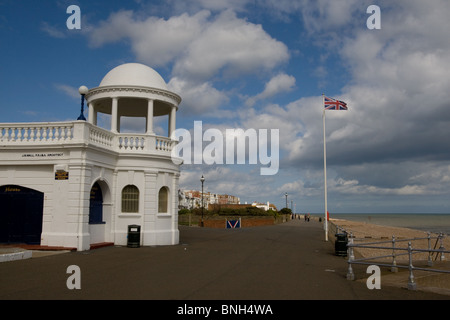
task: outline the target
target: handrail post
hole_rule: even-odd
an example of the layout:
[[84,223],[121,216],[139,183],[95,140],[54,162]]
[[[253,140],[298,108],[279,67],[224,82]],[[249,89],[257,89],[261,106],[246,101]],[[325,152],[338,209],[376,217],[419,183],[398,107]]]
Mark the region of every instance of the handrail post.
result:
[[396,262],[395,245],[395,235],[393,235],[392,238],[392,253],[393,259],[392,263],[391,272],[398,272],[398,268],[395,266],[397,266]]
[[347,280],[354,280],[355,278],[355,276],[352,269],[352,265],[351,264],[354,259],[353,246],[353,234],[354,233],[350,232],[350,238],[348,244],[348,254],[349,258],[348,259],[348,265]]
[[409,264],[409,268],[408,266],[409,271],[409,275],[408,284],[407,286],[409,290],[416,290],[417,288],[417,286],[414,280],[413,270],[412,259],[412,253],[411,242],[408,242],[408,246]]
[[445,249],[443,245],[443,238],[444,236],[442,232],[439,234],[440,242],[440,246],[439,250],[441,250],[441,255],[440,260],[443,261],[445,260],[444,252],[443,252]]
[[431,247],[431,236],[430,232],[427,232],[428,242],[428,260],[427,265],[429,266],[433,266],[432,256]]

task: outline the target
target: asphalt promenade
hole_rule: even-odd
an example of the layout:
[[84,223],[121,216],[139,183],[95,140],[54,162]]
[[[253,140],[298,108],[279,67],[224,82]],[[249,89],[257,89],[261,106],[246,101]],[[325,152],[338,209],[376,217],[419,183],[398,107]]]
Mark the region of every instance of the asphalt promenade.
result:
[[[48,256],[0,263],[0,300],[27,300],[31,299],[72,300],[150,299],[155,300],[379,300],[418,300],[437,299],[450,300],[449,296],[383,285],[381,277],[381,289],[368,290],[365,281],[347,281],[346,276],[347,264],[345,258],[335,256],[333,243],[325,241],[322,224],[314,221],[292,220],[278,225],[236,229],[215,229],[180,226],[180,244],[175,246],[129,248],[114,246],[83,252],[70,252]],[[70,275],[66,269],[73,264],[80,268],[81,289],[68,289],[66,282]]]

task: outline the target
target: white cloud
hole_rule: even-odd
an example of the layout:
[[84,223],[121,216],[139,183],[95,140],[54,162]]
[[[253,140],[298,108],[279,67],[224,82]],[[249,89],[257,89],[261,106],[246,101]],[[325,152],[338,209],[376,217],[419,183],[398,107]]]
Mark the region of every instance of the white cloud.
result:
[[[328,170],[334,173],[329,176],[329,189],[332,194],[364,196],[410,196],[443,195],[448,188],[449,173],[447,166],[442,167],[449,157],[450,143],[449,139],[450,118],[447,114],[448,104],[447,93],[450,81],[447,71],[450,67],[449,44],[449,35],[442,31],[450,28],[450,22],[444,18],[444,7],[450,9],[449,4],[438,1],[431,8],[423,9],[423,2],[413,1],[406,4],[395,4],[395,10],[382,10],[382,30],[374,33],[365,28],[358,28],[342,37],[338,44],[332,44],[344,64],[348,66],[352,79],[335,98],[345,101],[349,104],[349,111],[329,111],[326,115]],[[241,113],[243,124],[279,126],[283,132],[280,136],[280,145],[286,153],[283,163],[286,169],[297,168],[323,175],[323,145],[321,96],[300,99],[285,106],[272,106],[257,113],[252,109]],[[302,173],[302,179],[288,182],[279,187],[277,191],[290,190],[302,196],[320,196],[321,184]],[[339,27],[340,21],[328,25],[310,25],[310,32],[318,32],[327,40],[326,34],[347,30],[347,26]],[[334,7],[326,7],[325,2],[321,2],[324,16],[330,15]],[[304,187],[313,181],[313,188]],[[336,30],[326,29],[335,24]],[[321,12],[319,7],[313,12]],[[441,10],[435,9],[441,5]]]
[[91,46],[96,47],[100,47],[106,44],[126,40],[130,41],[131,48],[136,55],[137,59],[154,67],[163,66],[182,55],[185,49],[193,39],[199,36],[210,14],[208,11],[202,11],[192,16],[185,14],[172,17],[166,20],[161,18],[151,17],[141,20],[136,15],[133,11],[127,10],[111,14],[109,18],[105,21],[100,22],[98,26],[92,29],[89,38]]
[[[367,6],[359,0],[344,0],[340,1],[318,0],[307,0],[302,3],[300,10],[302,13],[305,25],[309,32],[317,34],[319,32],[323,34],[324,31],[331,32],[337,31],[354,25],[355,21],[354,20],[356,12],[365,12]],[[363,20],[365,26],[365,19],[364,21]]]
[[234,12],[228,10],[221,13],[206,25],[202,33],[191,42],[187,47],[184,55],[175,62],[174,70],[174,74],[179,75],[187,75],[191,78],[204,79],[208,79],[222,72],[227,76],[235,77],[243,74],[254,73],[271,70],[289,59],[289,54],[286,45],[274,39],[262,29],[261,25],[256,25],[243,19],[237,18]]
[[[231,9],[238,12],[246,11],[246,6],[253,1],[248,0],[187,0],[182,1],[176,0],[166,0],[160,11],[165,12],[165,9],[170,8],[170,14],[178,14],[187,12],[190,13],[195,13],[199,11],[204,9],[209,10],[213,12],[219,12],[224,10]],[[152,3],[152,8],[156,5]]]
[[256,25],[243,19],[237,18],[233,11],[227,10],[217,15],[212,15],[206,9],[193,15],[183,14],[166,19],[151,17],[139,20],[133,11],[121,11],[111,14],[107,20],[99,23],[89,34],[90,45],[97,47],[123,40],[129,40],[134,53],[139,60],[152,66],[164,66],[170,63],[174,63],[173,74],[179,77],[204,80],[223,72],[227,75],[237,76],[243,74],[270,70],[289,59],[289,55],[286,45],[274,39],[262,29],[261,25]]
[[183,98],[183,102],[179,109],[182,114],[200,115],[199,114],[210,116],[221,116],[217,112],[219,107],[227,103],[229,99],[226,94],[214,88],[210,82],[206,82],[198,84],[194,82],[190,82],[177,77],[173,77],[168,84],[169,89],[180,94]]
[[[201,189],[200,177],[203,175],[205,179],[204,186],[205,192],[210,192],[222,194],[228,194],[240,197],[241,203],[255,201],[266,202],[274,193],[274,180],[272,176],[260,176],[256,179],[253,171],[245,170],[237,170],[236,167],[222,166],[183,166],[180,175],[180,188],[197,190]],[[259,172],[259,168],[255,171]]]
[[277,188],[277,194],[283,194],[288,193],[288,197],[293,197],[291,198],[297,199],[300,197],[317,197],[323,195],[323,190],[316,186],[310,187],[305,186],[305,182],[301,179],[286,183]]
[[295,77],[282,73],[270,79],[270,81],[265,84],[265,89],[260,93],[253,97],[248,98],[246,102],[246,106],[252,106],[259,100],[263,100],[276,95],[283,92],[288,92],[294,89],[295,83]]
[[[233,11],[227,10],[215,15],[205,9],[191,15],[185,13],[165,19],[154,17],[139,18],[137,13],[130,11],[121,11],[111,14],[107,20],[101,22],[87,33],[91,46],[99,47],[120,41],[128,41],[138,60],[153,67],[171,67],[172,79],[168,82],[172,89],[183,97],[183,107],[194,114],[206,113],[213,116],[218,108],[229,101],[228,94],[216,88],[218,82],[226,78],[271,71],[289,59],[289,53],[286,45],[270,36],[262,27],[237,17]],[[278,87],[272,87],[276,83],[269,83],[264,95],[276,94],[276,90],[288,90],[293,78],[284,74],[278,81]]]
[[[346,101],[350,107],[348,111],[327,111],[327,151],[335,166],[358,162],[391,161],[413,158],[418,160],[424,157],[440,157],[450,146],[447,138],[449,117],[442,117],[447,101],[446,93],[450,83],[450,78],[446,72],[450,67],[450,57],[448,53],[449,36],[437,31],[436,22],[440,20],[441,30],[450,28],[449,20],[443,19],[442,8],[450,8],[448,3],[436,0],[437,5],[442,5],[441,10],[431,9],[422,10],[424,6],[423,2],[413,1],[400,5],[396,3],[396,10],[382,10],[382,30],[374,32],[362,27],[343,37],[339,51],[342,61],[350,68],[352,79],[337,98]],[[300,101],[287,108],[295,107],[299,114],[295,119],[300,118],[305,127],[294,143],[298,148],[293,148],[289,156],[289,160],[308,161],[318,160],[323,156],[319,145],[322,137],[321,109],[313,113]],[[325,6],[325,2],[321,2],[325,13],[334,8]],[[428,30],[436,30],[436,34],[431,34]],[[406,21],[405,25],[397,21]],[[413,23],[420,21],[419,25]]]
[[48,23],[44,21],[44,22],[41,23],[41,30],[46,33],[50,36],[54,38],[58,38],[63,39],[61,38],[66,38],[67,34],[62,30],[65,30],[61,27],[57,27],[53,26]]
[[55,88],[62,92],[66,95],[72,98],[76,99],[80,99],[80,95],[78,91],[78,88],[64,84],[54,84]]

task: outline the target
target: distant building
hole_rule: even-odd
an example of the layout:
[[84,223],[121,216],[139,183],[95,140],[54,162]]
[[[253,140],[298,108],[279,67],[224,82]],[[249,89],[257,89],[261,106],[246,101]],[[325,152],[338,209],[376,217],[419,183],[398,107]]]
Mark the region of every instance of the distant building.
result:
[[277,211],[277,209],[275,205],[268,202],[266,204],[254,202],[253,201],[252,206],[265,210],[266,211],[271,210]]
[[[202,204],[202,192],[195,190],[179,190],[179,207],[180,209],[184,208],[188,209],[201,208]],[[215,193],[207,192],[203,192],[203,202],[204,208],[208,209],[210,205],[219,204],[223,205],[228,204],[240,204],[240,198],[232,195],[225,194],[225,195]]]

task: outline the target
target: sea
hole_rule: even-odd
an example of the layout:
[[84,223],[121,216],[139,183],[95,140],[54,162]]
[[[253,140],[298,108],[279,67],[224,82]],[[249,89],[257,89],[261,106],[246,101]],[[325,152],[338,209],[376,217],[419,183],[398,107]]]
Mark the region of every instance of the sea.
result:
[[[441,232],[450,236],[450,214],[437,214],[425,213],[421,214],[417,213],[413,214],[405,213],[404,214],[398,213],[394,214],[378,213],[363,213],[365,214],[356,213],[346,214],[342,213],[330,214],[330,218],[342,219],[352,221],[363,222],[385,226],[402,227],[437,233]],[[323,216],[323,214],[321,215],[313,214],[316,216]]]

